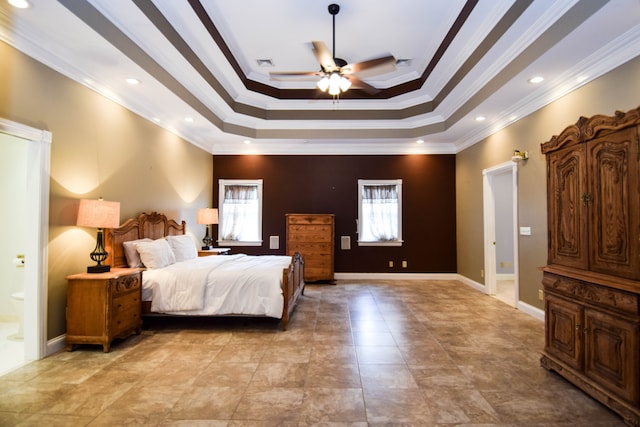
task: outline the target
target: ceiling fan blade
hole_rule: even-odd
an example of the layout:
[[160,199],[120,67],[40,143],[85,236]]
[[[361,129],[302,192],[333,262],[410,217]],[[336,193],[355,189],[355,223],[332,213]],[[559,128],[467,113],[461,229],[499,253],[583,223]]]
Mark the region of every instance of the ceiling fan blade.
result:
[[352,85],[351,87],[357,89],[361,89],[366,92],[370,94],[375,94],[381,91],[377,88],[350,74],[347,78],[351,81]]
[[323,41],[312,41],[313,51],[318,61],[325,72],[330,73],[338,70],[333,57],[331,53]]
[[393,71],[395,70],[396,59],[391,55],[357,63],[349,64],[341,67],[341,73],[347,75],[369,71],[375,69],[375,74],[381,74]]
[[325,74],[321,72],[272,72],[268,74],[272,80],[285,80],[289,81],[294,80],[302,80],[300,81],[317,79]]

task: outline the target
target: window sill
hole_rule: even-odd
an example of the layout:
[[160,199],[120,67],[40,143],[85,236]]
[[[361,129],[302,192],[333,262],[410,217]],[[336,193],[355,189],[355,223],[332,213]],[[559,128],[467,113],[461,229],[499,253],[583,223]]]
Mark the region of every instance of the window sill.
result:
[[218,246],[262,246],[263,242],[264,241],[217,241]]
[[400,241],[382,242],[372,242],[358,241],[358,246],[386,246],[397,247],[402,246],[403,242],[402,240],[398,240]]

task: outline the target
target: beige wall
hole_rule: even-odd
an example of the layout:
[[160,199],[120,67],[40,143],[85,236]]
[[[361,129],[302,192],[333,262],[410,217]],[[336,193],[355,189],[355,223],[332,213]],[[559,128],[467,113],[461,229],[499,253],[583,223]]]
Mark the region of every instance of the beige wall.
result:
[[48,299],[48,328],[47,335],[50,339],[65,333],[66,275],[84,271],[92,262],[88,256],[95,246],[96,232],[91,229],[81,229],[75,226],[78,202],[82,198],[99,198],[121,202],[121,221],[144,211],[157,211],[166,213],[170,217],[187,221],[189,231],[199,240],[204,234],[204,226],[196,225],[196,209],[211,206],[213,166],[211,155],[179,138],[96,93],[22,54],[0,41],[0,117],[52,132],[50,193]]
[[567,126],[575,123],[581,115],[587,117],[597,114],[612,115],[616,110],[625,111],[640,106],[640,58],[637,58],[580,88],[495,134],[459,153],[456,159],[457,246],[458,250],[457,267],[459,273],[479,283],[485,283],[480,273],[484,266],[483,221],[482,170],[509,161],[514,149],[529,151],[529,160],[519,166],[519,225],[532,227],[532,236],[519,236],[520,300],[528,304],[541,308],[543,303],[537,299],[542,275],[538,268],[546,263],[547,250],[546,189],[546,165],[544,156],[540,154],[540,144],[558,134]]

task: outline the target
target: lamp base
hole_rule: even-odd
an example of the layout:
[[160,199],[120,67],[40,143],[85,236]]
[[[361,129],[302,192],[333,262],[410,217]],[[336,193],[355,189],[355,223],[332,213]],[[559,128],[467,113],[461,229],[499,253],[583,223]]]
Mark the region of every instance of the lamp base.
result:
[[110,265],[96,265],[92,266],[88,266],[87,269],[87,273],[102,273],[109,272],[110,270]]

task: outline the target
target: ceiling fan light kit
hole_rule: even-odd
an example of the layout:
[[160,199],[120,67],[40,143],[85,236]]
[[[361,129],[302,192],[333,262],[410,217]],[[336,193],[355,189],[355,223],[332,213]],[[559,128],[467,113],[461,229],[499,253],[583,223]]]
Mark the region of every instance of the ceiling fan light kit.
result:
[[317,83],[317,86],[321,91],[326,92],[333,96],[338,96],[341,92],[345,92],[351,87],[351,83],[349,79],[341,75],[337,72],[332,72],[328,78],[325,74]]
[[340,6],[336,4],[330,4],[327,9],[332,16],[333,22],[333,53],[330,52],[324,42],[320,41],[312,41],[313,51],[320,64],[321,68],[321,72],[298,72],[270,73],[271,78],[279,78],[307,76],[322,76],[316,84],[321,91],[329,94],[336,100],[340,94],[345,92],[352,87],[361,89],[370,93],[377,93],[379,90],[356,77],[355,74],[363,71],[367,71],[378,67],[385,72],[395,69],[396,61],[394,57],[390,55],[358,63],[349,64],[344,59],[335,57],[335,16],[340,12]]

